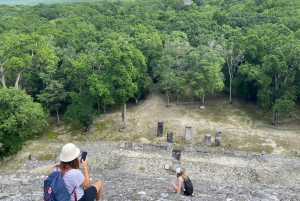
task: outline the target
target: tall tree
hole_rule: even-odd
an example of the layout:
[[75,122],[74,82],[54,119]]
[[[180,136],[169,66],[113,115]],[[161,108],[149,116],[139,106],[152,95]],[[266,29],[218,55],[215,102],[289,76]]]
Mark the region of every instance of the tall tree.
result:
[[145,62],[145,58],[142,53],[133,46],[134,45],[128,44],[127,40],[123,38],[119,38],[117,41],[107,40],[102,45],[103,48],[100,56],[102,65],[103,78],[104,82],[110,82],[113,87],[113,91],[111,92],[117,105],[121,107],[122,114],[123,128],[127,128],[126,107],[126,102],[131,98],[133,98],[135,93],[139,90],[138,85],[139,76],[143,77],[142,73],[146,67]]
[[[157,63],[157,64],[153,69],[153,76],[158,79],[157,85],[158,89],[164,91],[166,94],[169,101],[169,95],[173,92],[176,92],[177,96],[177,101],[178,103],[180,93],[185,82],[184,76],[188,63],[188,59],[187,55],[192,49],[188,41],[186,34],[182,32],[174,31],[167,37],[165,45],[163,51],[161,59]],[[172,86],[166,88],[167,85]],[[169,102],[167,104],[169,107]],[[163,80],[168,79],[170,80]]]
[[237,48],[233,42],[229,42],[228,40],[228,42],[221,45],[221,49],[220,47],[215,47],[218,49],[225,60],[226,62],[226,67],[228,71],[229,79],[229,102],[232,103],[232,82],[234,74],[235,74],[238,67],[241,64],[245,61],[244,53],[239,49]]
[[189,61],[188,78],[191,89],[193,95],[201,99],[203,105],[204,103],[205,96],[213,96],[215,92],[219,92],[223,89],[224,85],[223,81],[224,77],[223,73],[221,71],[224,63],[224,59],[216,52],[207,46],[199,46],[196,50],[192,51],[189,55]]
[[37,94],[37,98],[39,102],[43,105],[45,109],[51,111],[55,111],[56,113],[58,124],[60,124],[59,111],[60,107],[61,109],[62,102],[66,100],[67,94],[66,89],[65,91],[64,87],[63,83],[62,83],[57,80],[50,80],[44,84],[46,84],[46,87],[40,91],[40,94]]
[[24,34],[18,34],[14,32],[10,32],[1,36],[3,37],[1,41],[3,47],[2,51],[3,51],[2,55],[4,55],[3,62],[1,68],[2,79],[2,84],[3,86],[7,86],[6,79],[5,75],[8,74],[13,75],[14,82],[14,86],[18,88],[19,86],[19,82],[23,73],[31,67],[31,61],[33,54],[33,46],[34,44],[32,39],[30,35]]

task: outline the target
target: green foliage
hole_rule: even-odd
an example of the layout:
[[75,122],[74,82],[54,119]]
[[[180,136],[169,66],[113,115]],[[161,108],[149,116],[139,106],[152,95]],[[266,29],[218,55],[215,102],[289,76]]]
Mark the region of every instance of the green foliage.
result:
[[88,133],[93,120],[93,114],[97,114],[93,107],[93,100],[91,96],[88,91],[85,90],[80,93],[71,92],[69,95],[71,99],[71,104],[69,105],[65,114],[65,119],[66,124],[71,124],[69,123],[75,124],[79,123],[83,125]]
[[23,91],[16,88],[12,87],[10,88],[4,88],[0,89],[0,141],[1,145],[0,150],[0,156],[6,156],[15,153],[21,149],[24,141],[31,139],[36,135],[40,133],[47,124],[46,117],[40,104],[33,102],[33,99]]
[[[206,98],[228,89],[230,94],[236,94],[248,100],[254,100],[279,114],[291,111],[299,96],[300,80],[300,0],[228,0],[224,1],[214,0],[196,0],[190,5],[184,5],[183,0],[115,1],[88,1],[70,0],[68,4],[63,1],[51,1],[25,0],[25,4],[36,3],[36,6],[0,6],[0,75],[1,87],[19,87],[41,103],[46,111],[57,111],[58,122],[60,111],[66,112],[66,123],[82,125],[88,129],[92,122],[94,115],[105,111],[110,106],[119,106],[123,111],[128,100],[141,98],[153,88],[166,93],[169,101],[170,95],[177,94],[177,99],[189,89],[190,98]],[[8,1],[13,4],[21,1]]]

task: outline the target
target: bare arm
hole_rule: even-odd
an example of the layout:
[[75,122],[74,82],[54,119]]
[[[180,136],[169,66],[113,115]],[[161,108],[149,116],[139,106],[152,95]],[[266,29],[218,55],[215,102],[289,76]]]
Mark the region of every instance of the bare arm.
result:
[[90,185],[90,179],[88,171],[88,157],[86,157],[86,159],[81,162],[83,166],[84,172],[84,180],[81,185],[83,188],[88,188]]
[[177,194],[180,194],[181,193],[182,181],[178,179],[178,185]]

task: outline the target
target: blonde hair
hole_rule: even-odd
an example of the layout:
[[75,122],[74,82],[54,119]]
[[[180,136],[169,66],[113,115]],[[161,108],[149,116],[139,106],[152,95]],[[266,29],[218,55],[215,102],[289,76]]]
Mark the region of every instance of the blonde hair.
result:
[[188,179],[189,178],[187,174],[182,171],[181,172],[177,174],[177,178],[181,177],[180,176],[184,179]]

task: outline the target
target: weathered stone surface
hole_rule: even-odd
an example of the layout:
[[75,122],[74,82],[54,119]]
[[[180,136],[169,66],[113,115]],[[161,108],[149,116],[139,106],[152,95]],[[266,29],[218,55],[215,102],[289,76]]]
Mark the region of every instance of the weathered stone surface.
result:
[[211,135],[207,134],[205,135],[204,144],[206,146],[211,146]]
[[163,122],[158,122],[157,131],[157,135],[158,137],[162,137],[163,135]]
[[186,126],[185,129],[185,139],[186,141],[190,141],[192,136],[192,127],[188,126]]
[[173,143],[173,132],[172,131],[168,131],[167,134],[167,142],[172,143]]
[[[172,150],[156,149],[145,149],[139,144],[132,143],[132,147],[128,146],[121,147],[119,142],[92,142],[78,145],[81,149],[88,150],[90,173],[92,181],[100,179],[104,184],[104,192],[103,201],[118,201],[122,200],[131,201],[145,201],[149,200],[164,201],[212,201],[216,200],[233,201],[270,201],[283,200],[285,201],[300,200],[300,182],[299,178],[300,172],[300,159],[296,157],[280,155],[274,155],[268,154],[263,156],[259,153],[239,152],[235,152],[231,150],[230,154],[225,154],[226,150],[218,148],[211,152],[206,147],[193,147],[187,148],[181,151],[181,166],[191,178],[194,184],[195,197],[188,197],[175,194],[169,182],[176,182],[176,177],[172,169],[165,169],[166,164],[172,165],[173,161]],[[6,170],[0,169],[0,201],[38,201],[42,200],[43,186],[43,181],[54,165],[56,158],[50,161],[26,160],[20,166],[16,166],[16,169]],[[145,171],[139,171],[142,166]]]

